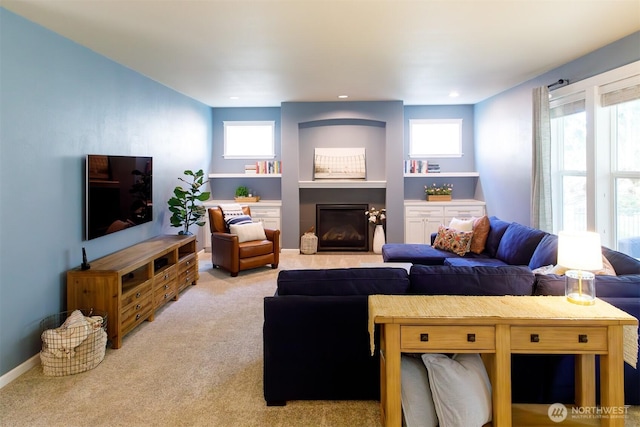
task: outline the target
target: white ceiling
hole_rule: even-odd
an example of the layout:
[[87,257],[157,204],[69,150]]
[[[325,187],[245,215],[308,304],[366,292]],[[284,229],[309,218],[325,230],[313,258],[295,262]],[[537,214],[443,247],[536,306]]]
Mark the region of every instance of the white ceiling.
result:
[[[640,30],[640,0],[379,0],[225,0],[0,0],[2,6],[171,88],[211,106],[279,106],[282,102],[337,101],[337,95],[348,94],[350,100],[401,100],[407,105],[473,104]],[[461,94],[457,99],[448,97],[453,89]]]

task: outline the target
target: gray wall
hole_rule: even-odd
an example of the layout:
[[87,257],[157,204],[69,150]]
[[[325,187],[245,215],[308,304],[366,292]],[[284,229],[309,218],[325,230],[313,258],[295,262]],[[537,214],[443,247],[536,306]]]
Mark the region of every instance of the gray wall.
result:
[[640,31],[582,57],[475,105],[475,154],[476,168],[480,174],[476,198],[486,200],[488,213],[510,221],[531,225],[532,147],[532,90],[536,87],[552,84],[561,78],[567,79],[572,83],[636,61],[640,59]]
[[[14,14],[0,7],[0,86],[2,91],[0,99],[0,246],[0,375],[5,374],[38,353],[41,347],[39,322],[46,316],[66,310],[66,292],[65,271],[81,264],[81,248],[86,247],[89,261],[160,234],[175,234],[178,230],[169,226],[166,204],[184,169],[208,169],[211,156],[211,109]],[[89,241],[84,241],[84,162],[87,154],[144,155],[153,157],[153,192],[154,206],[152,222]]]

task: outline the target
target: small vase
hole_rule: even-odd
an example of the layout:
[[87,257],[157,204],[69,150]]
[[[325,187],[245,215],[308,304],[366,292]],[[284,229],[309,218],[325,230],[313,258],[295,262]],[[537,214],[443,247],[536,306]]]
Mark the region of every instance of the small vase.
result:
[[383,253],[382,252],[382,247],[385,243],[385,237],[384,230],[382,225],[376,225],[374,230],[373,245],[373,252],[377,254]]

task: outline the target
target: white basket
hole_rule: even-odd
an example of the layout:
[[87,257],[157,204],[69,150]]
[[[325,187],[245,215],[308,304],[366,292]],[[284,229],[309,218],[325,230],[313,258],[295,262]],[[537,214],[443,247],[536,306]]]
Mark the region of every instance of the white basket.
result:
[[105,355],[107,340],[106,328],[107,324],[107,313],[96,310],[83,310],[71,312],[65,312],[47,317],[41,323],[43,344],[40,356],[44,374],[48,376],[62,376],[80,373],[95,368],[103,359]]
[[301,238],[300,251],[303,254],[314,254],[317,252],[318,240],[316,235],[310,232],[305,232]]

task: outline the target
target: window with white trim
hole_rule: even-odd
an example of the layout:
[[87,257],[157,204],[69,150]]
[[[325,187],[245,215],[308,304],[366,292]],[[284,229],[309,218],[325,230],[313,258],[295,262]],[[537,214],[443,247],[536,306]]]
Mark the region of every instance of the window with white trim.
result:
[[582,229],[595,230],[600,233],[604,245],[640,259],[640,61],[568,86],[552,92],[551,107],[552,141],[552,184],[554,223],[554,232],[564,229]]
[[275,157],[275,121],[224,121],[224,158],[249,159],[269,159]]
[[409,121],[410,142],[409,151],[409,157],[415,158],[436,157],[462,157],[462,119],[415,119]]

